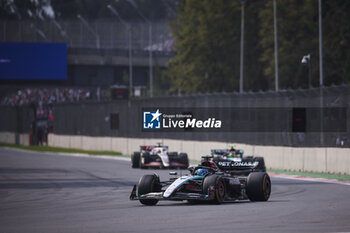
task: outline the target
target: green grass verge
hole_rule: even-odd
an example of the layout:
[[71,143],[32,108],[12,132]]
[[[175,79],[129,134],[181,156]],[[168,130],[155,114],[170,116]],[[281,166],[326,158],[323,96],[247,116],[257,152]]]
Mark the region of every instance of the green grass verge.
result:
[[337,180],[350,181],[350,175],[340,174],[319,173],[315,172],[306,172],[290,171],[278,170],[270,169],[272,170],[268,170],[268,172],[273,173],[283,174],[290,175],[304,176],[314,178],[319,178],[332,179]]
[[20,145],[5,143],[0,142],[0,147],[5,147],[21,149],[25,150],[41,152],[60,153],[76,153],[92,155],[97,155],[95,156],[102,155],[116,156],[131,157],[129,156],[125,156],[120,153],[121,152],[109,151],[94,151],[90,150],[74,149],[57,147],[43,146],[28,146]]

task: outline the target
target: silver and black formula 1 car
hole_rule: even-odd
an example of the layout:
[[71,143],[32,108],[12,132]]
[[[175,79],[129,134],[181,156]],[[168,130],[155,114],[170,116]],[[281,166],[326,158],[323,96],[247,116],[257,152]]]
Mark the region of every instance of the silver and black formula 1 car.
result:
[[140,146],[140,151],[133,154],[131,158],[132,168],[181,168],[186,169],[189,165],[189,161],[187,153],[169,152],[168,150],[168,146],[163,146],[159,142],[157,146],[151,145],[153,146]]
[[[213,149],[211,150],[211,154],[213,157],[213,162],[215,162],[221,169],[226,170],[236,170],[246,172],[253,171],[266,172],[265,162],[263,157],[245,156],[243,156],[244,152],[244,151],[240,149],[236,149],[232,145],[230,149]],[[247,169],[243,169],[245,168],[249,168]],[[250,168],[254,168],[253,169],[249,169]]]
[[[190,174],[182,176],[178,178],[171,178],[167,181],[161,182],[158,174],[145,175],[141,178],[138,184],[134,186],[130,196],[130,200],[138,200],[145,205],[153,205],[157,204],[159,200],[166,200],[181,201],[186,200],[190,202],[205,202],[205,201],[217,203],[230,202],[238,200],[265,201],[269,199],[271,191],[271,183],[269,175],[265,172],[252,172],[245,176],[241,176],[232,174],[219,169],[213,162],[209,161],[209,157],[205,156],[201,164],[195,167],[189,167]],[[170,172],[171,175],[177,175],[173,172]]]

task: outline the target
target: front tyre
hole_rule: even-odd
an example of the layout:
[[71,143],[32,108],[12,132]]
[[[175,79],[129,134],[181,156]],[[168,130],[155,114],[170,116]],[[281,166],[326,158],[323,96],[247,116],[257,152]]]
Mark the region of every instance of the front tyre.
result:
[[248,175],[247,182],[247,187],[246,189],[248,198],[252,201],[266,201],[269,199],[271,192],[271,183],[269,175],[265,172],[253,172]]
[[183,165],[184,163],[187,169],[189,166],[189,161],[187,153],[180,153],[179,156],[180,161]]
[[[208,195],[212,194],[209,192],[213,191],[214,193],[214,202],[218,204],[222,203],[224,200],[226,193],[226,189],[222,176],[218,175],[211,175],[206,177],[205,176],[203,183],[203,193]],[[210,189],[214,189],[215,190],[210,190]]]
[[140,161],[141,159],[140,152],[134,152],[134,154],[133,154],[131,159],[132,163],[132,168],[139,168],[140,166]]
[[[153,192],[156,192],[161,190],[161,187],[159,179],[156,175],[144,175],[140,180],[138,186],[138,196],[140,197],[141,195]],[[158,200],[156,199],[141,199],[139,200],[142,204],[147,205],[154,205],[158,203]]]

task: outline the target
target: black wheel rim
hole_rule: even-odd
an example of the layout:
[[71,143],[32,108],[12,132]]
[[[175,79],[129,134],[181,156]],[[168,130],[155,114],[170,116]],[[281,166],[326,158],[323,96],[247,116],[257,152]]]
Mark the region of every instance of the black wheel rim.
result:
[[225,193],[225,188],[223,183],[221,182],[219,182],[218,187],[218,194],[221,200],[222,198],[223,200]]

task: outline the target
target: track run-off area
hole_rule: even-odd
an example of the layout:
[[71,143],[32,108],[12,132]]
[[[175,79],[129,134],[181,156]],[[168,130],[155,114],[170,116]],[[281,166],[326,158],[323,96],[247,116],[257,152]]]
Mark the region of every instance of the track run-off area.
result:
[[[133,185],[137,183],[142,175],[156,173],[160,175],[161,180],[167,180],[169,176],[169,170],[158,170],[132,169],[129,159],[111,159],[104,157],[65,156],[56,154],[32,152],[4,148],[0,148],[0,232],[101,232],[202,232],[333,232],[350,232],[350,186],[345,183],[334,183],[320,182],[316,180],[303,180],[280,176],[271,176],[272,192],[269,202],[260,202],[240,201],[220,205],[210,204],[190,204],[186,202],[171,202],[161,201],[155,206],[144,206],[137,201],[130,201],[129,197]],[[187,170],[178,171],[186,175]]]

